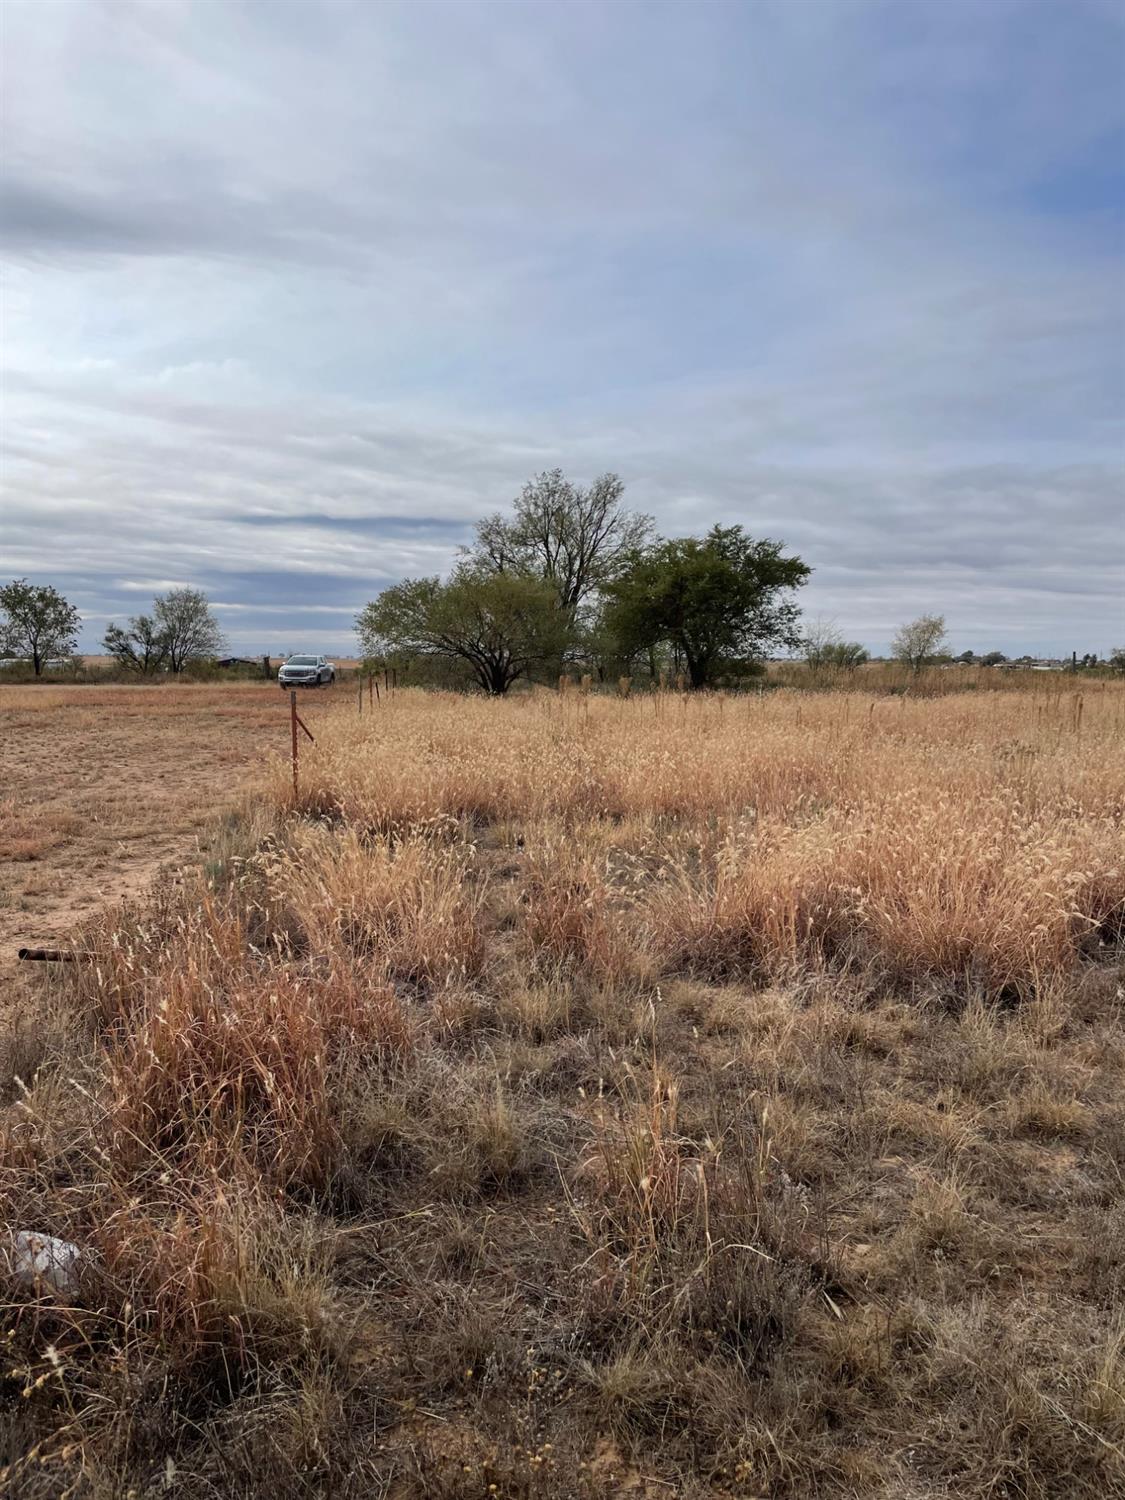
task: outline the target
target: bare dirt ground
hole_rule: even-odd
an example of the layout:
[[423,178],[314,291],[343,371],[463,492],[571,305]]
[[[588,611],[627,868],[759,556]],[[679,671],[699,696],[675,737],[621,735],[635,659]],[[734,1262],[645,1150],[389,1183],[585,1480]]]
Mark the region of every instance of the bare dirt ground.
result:
[[[270,753],[287,753],[289,738],[287,699],[271,683],[217,686],[69,686],[0,688],[0,1009],[19,991],[17,951],[21,946],[65,946],[67,934],[101,907],[148,888],[165,871],[192,858],[200,829],[238,800],[249,773]],[[312,720],[332,695],[303,695],[302,716]]]

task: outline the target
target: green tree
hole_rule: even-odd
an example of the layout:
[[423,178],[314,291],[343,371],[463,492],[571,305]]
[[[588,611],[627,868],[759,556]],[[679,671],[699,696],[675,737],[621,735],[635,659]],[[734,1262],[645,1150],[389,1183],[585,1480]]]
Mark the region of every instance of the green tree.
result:
[[210,659],[220,654],[224,647],[224,638],[218,622],[212,613],[206,596],[202,591],[184,587],[172,590],[154,600],[153,616],[157,634],[165,641],[168,665],[173,673],[179,674],[191,663]]
[[1108,660],[1110,666],[1117,674],[1125,675],[1125,645],[1111,648]]
[[9,655],[30,658],[36,677],[41,676],[45,664],[53,659],[72,655],[77,649],[77,635],[81,620],[78,610],[51,586],[30,584],[26,579],[17,579],[0,588],[0,649]]
[[912,671],[917,672],[929,661],[943,652],[945,645],[945,618],[940,615],[924,615],[901,627],[893,640],[891,650],[892,657],[909,666]]
[[571,616],[620,572],[621,568],[651,538],[652,522],[648,516],[627,512],[622,503],[624,484],[617,475],[606,472],[585,489],[567,480],[560,469],[541,473],[527,484],[515,502],[513,517],[494,514],[477,523],[477,540],[470,556],[496,571],[537,575],[555,586],[560,607]]
[[823,665],[839,670],[854,670],[869,660],[869,653],[866,647],[857,642],[842,640],[826,645],[823,654]]
[[147,676],[159,669],[168,657],[168,641],[166,635],[151,615],[141,615],[129,619],[125,627],[112,622],[107,629],[102,643],[104,651],[125,669]]
[[1007,657],[1002,653],[998,651],[992,651],[983,655],[980,659],[981,665],[988,666],[994,666],[1002,664],[1007,661]]
[[356,630],[365,658],[391,652],[425,660],[434,658],[465,662],[482,690],[493,695],[505,695],[512,683],[542,664],[557,660],[565,649],[569,630],[553,584],[539,577],[509,570],[497,571],[479,562],[462,562],[444,584],[438,577],[408,580],[381,593],[357,617]]
[[819,619],[810,624],[805,630],[801,640],[801,649],[806,662],[813,671],[822,669],[845,670],[855,669],[869,659],[869,653],[861,643],[844,640],[832,622]]
[[693,688],[706,687],[721,673],[777,647],[794,648],[800,644],[798,609],[791,592],[806,582],[812,570],[798,557],[783,555],[781,542],[749,538],[740,526],[716,526],[703,538],[683,538],[660,542],[638,554],[606,590],[608,601],[607,620],[628,655],[667,644],[683,662]]

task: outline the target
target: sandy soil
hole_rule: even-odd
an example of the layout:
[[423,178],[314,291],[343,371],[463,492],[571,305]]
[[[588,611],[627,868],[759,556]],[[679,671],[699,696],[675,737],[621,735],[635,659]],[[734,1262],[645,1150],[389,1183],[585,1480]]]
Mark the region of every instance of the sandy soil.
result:
[[[193,858],[201,829],[238,798],[254,766],[271,753],[286,753],[289,745],[288,700],[271,683],[212,686],[119,687],[115,686],[0,687],[0,1006],[17,996],[21,980],[15,953],[22,946],[65,946],[68,932],[102,906],[146,889],[164,872]],[[302,715],[311,722],[333,695],[324,692],[302,695]]]

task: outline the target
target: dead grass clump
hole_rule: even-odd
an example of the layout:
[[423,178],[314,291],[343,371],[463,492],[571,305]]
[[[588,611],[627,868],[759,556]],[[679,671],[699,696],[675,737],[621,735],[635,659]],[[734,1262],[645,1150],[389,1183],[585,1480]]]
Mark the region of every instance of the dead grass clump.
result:
[[693,868],[681,869],[674,881],[662,886],[652,899],[651,920],[667,962],[719,980],[733,976],[783,978],[792,975],[798,963],[822,964],[850,930],[846,895],[831,875],[831,850],[820,828],[779,836],[758,829],[748,843],[736,842],[722,847],[701,876]]
[[591,1022],[594,1008],[590,998],[566,976],[565,972],[556,968],[540,975],[533,975],[521,982],[518,976],[505,975],[492,1002],[489,1012],[490,1019],[514,1036],[533,1044],[540,1044],[584,1030]]
[[670,1427],[691,1420],[691,1403],[683,1365],[674,1346],[662,1351],[652,1340],[637,1338],[634,1343],[602,1362],[580,1360],[576,1370],[578,1378],[594,1397],[596,1414],[599,1421],[619,1436],[634,1441],[652,1440]]
[[338,1108],[340,1070],[353,1050],[361,1052],[369,1068],[403,1057],[412,1047],[412,1027],[400,1001],[379,978],[338,970],[317,978],[283,971],[244,980],[219,993],[171,983],[149,1011],[110,1052],[107,1082],[110,1097],[105,1124],[107,1150],[124,1157],[137,1147],[174,1163],[200,1155],[228,1173],[245,1157],[273,1182],[314,1187],[325,1184],[341,1157],[342,1131]]
[[14,1104],[36,1083],[41,1071],[65,1069],[68,1063],[77,1071],[83,1028],[69,997],[60,987],[44,984],[30,994],[26,1003],[14,1011],[6,1025],[0,1026],[0,1108]]
[[[315,1231],[254,1191],[163,1183],[141,1203],[123,1180],[103,1177],[100,1182],[61,1191],[72,1202],[66,1229],[84,1250],[77,1298],[42,1295],[30,1288],[6,1297],[5,1388],[21,1410],[0,1410],[0,1486],[7,1494],[118,1493],[140,1473],[163,1471],[197,1430],[198,1422],[231,1401],[282,1377],[302,1381],[342,1357],[347,1338],[332,1306],[324,1275],[325,1259]],[[36,1437],[12,1444],[8,1415]]]
[[1025,1135],[1045,1139],[1080,1141],[1089,1138],[1093,1127],[1091,1113],[1082,1100],[1070,1090],[1062,1091],[1037,1078],[1029,1087],[1011,1096],[1006,1108],[1008,1128],[1015,1137]]
[[435,1100],[435,1134],[432,1138],[430,1180],[441,1196],[458,1201],[477,1196],[489,1197],[518,1189],[547,1169],[550,1161],[549,1142],[542,1132],[539,1112],[532,1102],[510,1091],[498,1076],[487,1085]]
[[529,959],[538,966],[564,963],[604,980],[622,981],[646,972],[645,944],[637,923],[610,882],[603,863],[577,850],[571,842],[544,841],[528,854],[522,880],[520,930],[529,951]]
[[865,812],[835,816],[803,826],[757,829],[748,841],[729,844],[718,852],[702,882],[690,869],[652,898],[651,917],[668,961],[717,977],[743,974],[777,978],[808,968],[870,966],[890,983],[949,982],[992,998],[1031,998],[1057,975],[1074,969],[1091,942],[1113,932],[1125,899],[1125,865],[1120,828],[1100,826],[1081,830],[1020,822],[1013,806],[976,804],[971,825],[954,803],[927,806],[914,794]]
[[402,1353],[410,1376],[428,1390],[450,1390],[471,1391],[508,1382],[516,1371],[521,1353],[517,1337],[514,1300],[509,1297],[495,1301],[482,1295],[478,1288],[439,1284],[430,1287],[420,1300],[414,1320],[407,1330]]
[[1077,827],[1025,818],[1017,802],[998,797],[974,803],[971,821],[955,803],[924,807],[917,797],[898,803],[876,828],[865,832],[845,858],[846,878],[858,887],[857,926],[894,977],[907,979],[947,978],[994,996],[1032,997],[1040,985],[1076,967],[1089,926],[1104,923],[1114,904],[1125,899],[1121,828],[1096,823]]
[[169,1184],[165,1195],[151,1194],[143,1207],[131,1199],[106,1216],[91,1233],[90,1244],[97,1256],[102,1286],[138,1335],[158,1343],[175,1374],[193,1373],[237,1391],[250,1368],[266,1362],[280,1369],[297,1369],[331,1345],[336,1334],[324,1277],[324,1254],[309,1226],[245,1187],[229,1192],[215,1186],[182,1189]]
[[270,873],[270,893],[286,905],[310,955],[336,955],[350,963],[367,965],[393,979],[422,987],[445,986],[464,981],[479,972],[484,956],[484,941],[478,918],[487,891],[471,878],[474,853],[472,845],[444,842],[431,831],[419,830],[400,839],[367,838],[348,828],[337,834],[326,828],[312,828],[295,839],[291,850],[278,858]]
[[1045,1347],[1040,1329],[1041,1309],[1014,1304],[1003,1320],[990,1319],[980,1302],[941,1315],[934,1324],[932,1345],[921,1365],[918,1397],[939,1398],[925,1437],[916,1447],[915,1468],[922,1476],[978,1494],[999,1476],[1008,1492],[1044,1500],[1059,1494],[1092,1496],[1119,1488],[1125,1432],[1125,1368],[1122,1363],[1122,1334],[1095,1332],[1075,1308],[1061,1324],[1067,1355],[1064,1375],[1057,1361],[1058,1349]]
[[144,902],[124,907],[88,927],[72,946],[88,960],[73,966],[77,1008],[87,1010],[100,1030],[126,1033],[135,1018],[145,1016],[164,990],[179,991],[190,996],[200,993],[219,993],[245,973],[252,958],[247,931],[251,914],[247,907],[232,906],[207,889],[182,889],[165,885]]
[[824,1278],[825,1246],[807,1189],[796,1186],[776,1160],[763,1127],[731,1126],[728,1136],[697,1139],[679,1133],[679,1088],[655,1071],[647,1080],[633,1074],[620,1109],[599,1108],[594,1133],[575,1178],[574,1211],[600,1274],[593,1287],[595,1320],[617,1328],[615,1346],[627,1329],[683,1328],[703,1354],[724,1354],[746,1371],[761,1369],[793,1337],[800,1312]]
[[35,861],[65,842],[82,828],[82,819],[74,812],[49,807],[33,808],[24,803],[18,804],[11,798],[0,800],[0,862],[18,863]]

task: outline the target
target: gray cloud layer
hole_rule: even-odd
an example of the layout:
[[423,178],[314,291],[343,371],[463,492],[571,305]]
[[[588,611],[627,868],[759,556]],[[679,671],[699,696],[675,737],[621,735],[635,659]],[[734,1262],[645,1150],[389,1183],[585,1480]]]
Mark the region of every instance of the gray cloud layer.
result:
[[581,478],[613,466],[667,531],[695,531],[720,518],[787,539],[817,568],[805,602],[878,650],[907,614],[944,609],[958,644],[1048,651],[1103,649],[1125,636],[1121,510],[1123,357],[1121,229],[1101,167],[1125,125],[1116,77],[1125,49],[1112,7],[999,7],[897,6],[811,3],[797,6],[198,5],[8,5],[5,30],[4,205],[3,568],[66,585],[89,616],[88,640],[169,580],[207,586],[239,646],[347,645],[351,612],[385,582],[446,566],[477,515],[503,504],[532,471],[558,462]]

